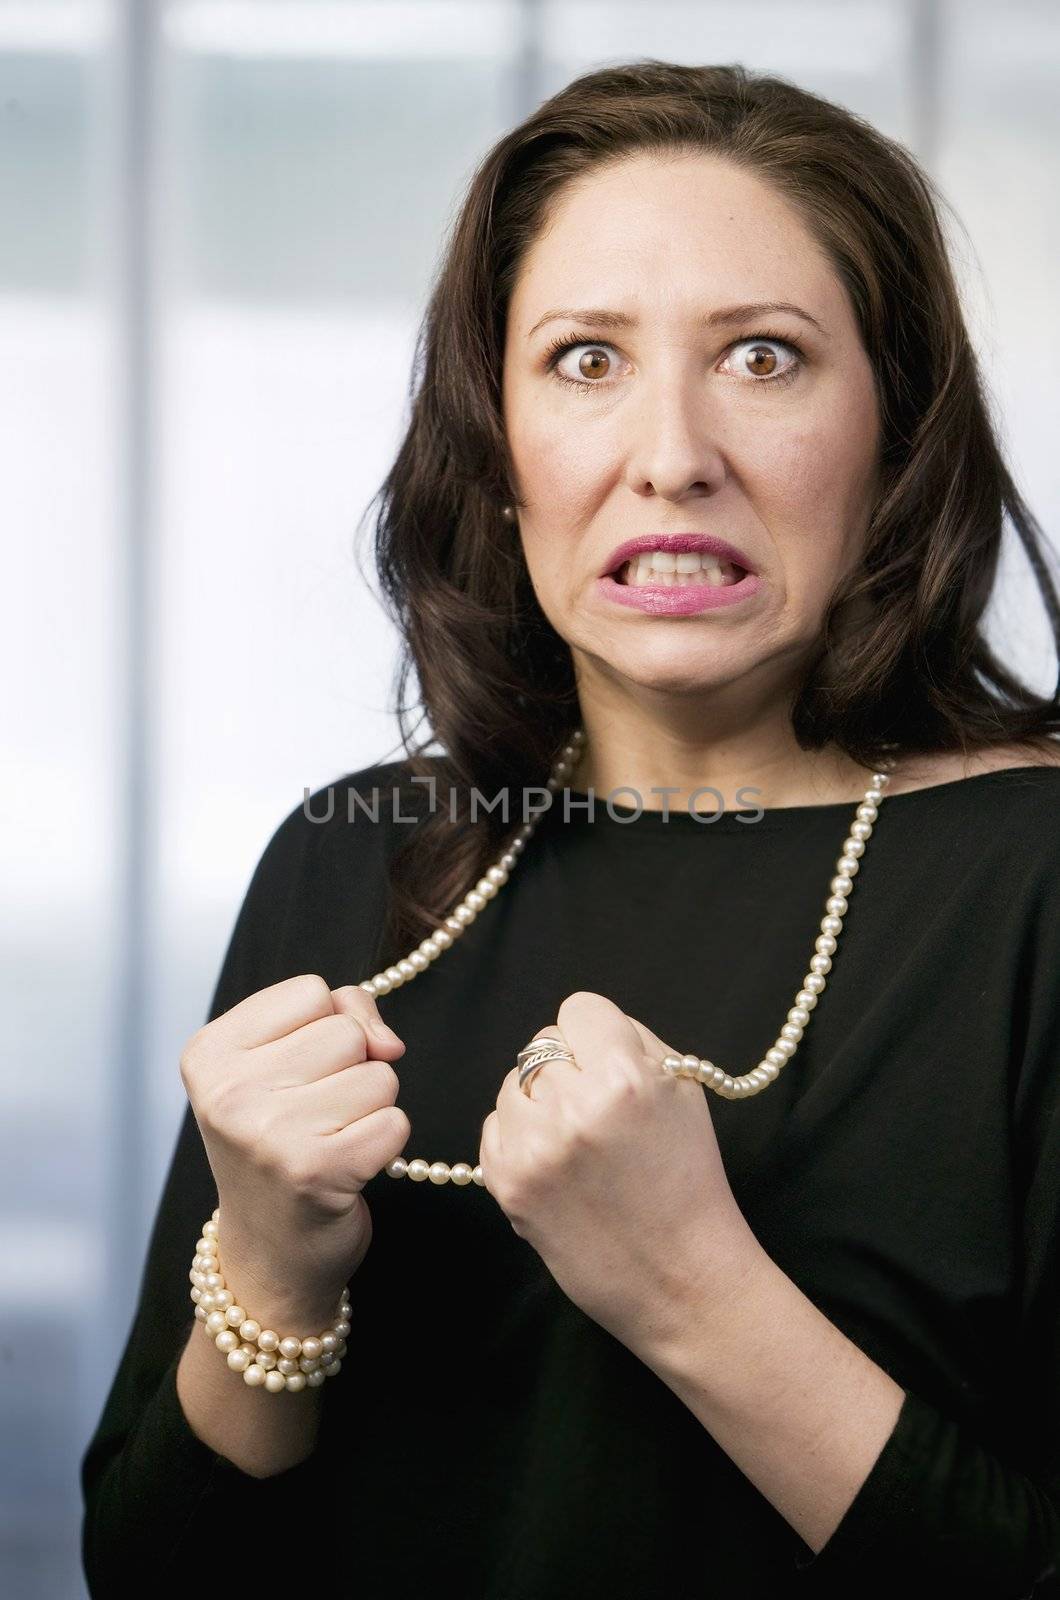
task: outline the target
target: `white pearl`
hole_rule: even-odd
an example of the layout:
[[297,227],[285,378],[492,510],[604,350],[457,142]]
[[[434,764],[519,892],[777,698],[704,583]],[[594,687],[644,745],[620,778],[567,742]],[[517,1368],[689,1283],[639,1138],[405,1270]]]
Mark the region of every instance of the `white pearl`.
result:
[[218,1230],[217,1223],[217,1217],[214,1216],[202,1226],[202,1236],[208,1238],[216,1238]]
[[389,1176],[397,1178],[404,1176],[407,1170],[408,1163],[404,1157],[398,1156],[387,1163],[385,1169]]
[[392,965],[386,969],[385,975],[389,981],[392,988],[400,987],[404,981],[404,976],[397,965]]
[[850,829],[850,833],[853,839],[863,842],[871,836],[872,828],[869,823],[859,820],[852,824]]
[[281,1391],[286,1388],[286,1378],[276,1370],[266,1372],[265,1382],[264,1386],[268,1391],[273,1393]]
[[829,897],[826,903],[826,911],[840,920],[845,915],[848,909],[848,902],[844,896],[836,894]]
[[[486,897],[478,890],[473,889],[466,895],[464,905],[470,912],[476,915],[485,908],[487,901]],[[455,914],[459,915],[459,911]]]
[[242,1340],[251,1345],[255,1345],[262,1330],[258,1321],[252,1318],[244,1318],[239,1327],[239,1333]]
[[864,853],[865,845],[861,839],[854,837],[849,837],[844,841],[843,850],[843,854],[859,858]]
[[318,1387],[326,1381],[324,1370],[317,1369],[305,1375],[305,1381],[308,1387]]
[[328,1332],[320,1335],[320,1341],[322,1348],[323,1354],[334,1354],[338,1349],[341,1341],[334,1332]]
[[276,1367],[277,1363],[277,1359],[276,1355],[269,1351],[259,1349],[256,1359],[258,1365],[262,1367],[266,1372],[270,1371]]
[[374,997],[377,992],[376,983],[374,979],[369,979],[362,982],[358,987],[365,992]]
[[786,1054],[775,1045],[765,1052],[765,1059],[773,1063],[779,1067],[783,1065],[787,1059]]
[[827,934],[821,934],[815,941],[815,947],[820,954],[827,955],[833,955],[837,947],[837,942],[834,936]]
[[789,1022],[783,1025],[780,1031],[781,1038],[798,1043],[801,1039],[803,1034],[803,1029],[800,1025]]
[[[785,1058],[790,1057],[795,1051],[797,1047],[795,1042],[781,1035],[777,1040],[771,1050],[780,1051]],[[767,1052],[768,1056],[772,1052]]]
[[372,992],[377,995],[384,995],[389,992],[392,986],[385,974],[377,974],[372,981]]
[[826,981],[820,972],[814,971],[806,976],[803,983],[803,989],[814,994],[815,996],[820,994],[826,986]]
[[301,1353],[302,1342],[298,1336],[285,1336],[280,1342],[278,1349],[281,1356],[288,1359],[296,1359]]
[[859,863],[857,857],[852,854],[845,854],[839,858],[838,865],[841,872],[848,876],[852,876],[856,874],[859,869]]
[[452,947],[453,941],[453,935],[446,925],[441,928],[436,930],[431,937],[442,951]]
[[345,1340],[350,1333],[351,1325],[347,1318],[341,1318],[334,1326],[333,1330],[339,1338]]
[[436,1161],[429,1166],[428,1176],[431,1182],[435,1184],[440,1184],[448,1182],[450,1174],[450,1169],[447,1163],[443,1161]]
[[456,922],[462,929],[465,928],[473,922],[475,917],[475,913],[473,909],[469,907],[466,901],[458,906],[453,914],[452,920]]
[[472,1181],[472,1168],[467,1162],[458,1162],[450,1168],[450,1181],[459,1186],[465,1186]]
[[239,1305],[230,1302],[226,1309],[226,1320],[230,1326],[238,1328],[246,1319],[246,1313]]
[[831,888],[834,894],[845,897],[849,896],[852,891],[853,885],[852,877],[848,874],[840,873],[831,880]]
[[303,1356],[299,1358],[299,1366],[303,1373],[307,1375],[318,1369],[320,1364],[319,1357],[313,1358]]
[[831,970],[832,963],[830,957],[826,954],[820,953],[811,958],[810,966],[813,971],[818,974],[826,973]]
[[487,901],[497,895],[498,885],[491,881],[488,877],[485,876],[479,879],[475,887],[477,893]]
[[508,873],[501,864],[489,867],[486,877],[493,884],[499,887],[508,882]]
[[404,958],[397,963],[398,969],[402,976],[406,981],[416,977],[417,970],[408,958]]
[[428,958],[421,950],[417,949],[408,958],[410,964],[414,969],[418,973],[426,970],[429,964]]
[[207,1314],[200,1305],[196,1305],[194,1316],[204,1324]]
[[878,805],[882,798],[882,789],[875,787],[867,790],[865,797],[865,804]]
[[474,1183],[479,1186],[485,1186],[485,1181],[481,1164],[476,1164],[472,1174]]
[[697,1074],[699,1066],[699,1058],[692,1054],[686,1054],[681,1058],[682,1062],[682,1075],[691,1077]]
[[279,1344],[279,1335],[270,1329],[264,1329],[258,1334],[257,1345],[261,1351],[274,1352]]
[[407,1176],[415,1182],[425,1181],[429,1174],[429,1165],[423,1158],[416,1158],[407,1164]]
[[297,1359],[281,1357],[276,1364],[277,1371],[287,1377],[294,1373],[300,1371],[299,1365]]
[[235,1331],[231,1329],[227,1329],[217,1335],[215,1342],[217,1346],[222,1352],[227,1353],[238,1350],[240,1341]]
[[829,915],[822,919],[821,924],[822,932],[829,935],[836,936],[842,932],[842,920],[839,916]]
[[251,1358],[243,1349],[236,1349],[229,1354],[227,1358],[227,1364],[233,1371],[244,1372],[250,1364]]
[[787,1016],[788,1023],[796,1024],[803,1028],[808,1024],[810,1013],[809,1009],[803,1006],[797,1005],[789,1009]]
[[341,1362],[336,1360],[324,1366],[323,1371],[327,1377],[336,1377],[341,1370]]
[[206,1326],[208,1331],[215,1336],[224,1331],[227,1326],[224,1313],[220,1311],[212,1311],[206,1317]]
[[864,801],[857,809],[856,815],[859,820],[874,824],[878,817],[878,811],[876,805]]
[[311,1360],[317,1360],[323,1352],[323,1347],[319,1337],[311,1336],[302,1341],[302,1356]]
[[290,1391],[296,1392],[303,1390],[306,1386],[306,1376],[299,1371],[298,1373],[291,1374],[286,1377],[286,1388]]
[[249,1387],[259,1387],[264,1384],[266,1375],[265,1370],[254,1361],[243,1372],[243,1380]]

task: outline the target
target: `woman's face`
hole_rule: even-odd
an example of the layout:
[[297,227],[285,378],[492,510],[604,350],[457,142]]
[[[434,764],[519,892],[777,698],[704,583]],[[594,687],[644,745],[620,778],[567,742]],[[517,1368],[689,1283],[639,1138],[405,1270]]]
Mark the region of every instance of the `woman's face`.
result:
[[[681,694],[738,683],[772,700],[817,640],[829,591],[858,558],[875,488],[880,424],[872,372],[843,286],[794,210],[760,179],[712,156],[636,156],[592,171],[566,188],[522,265],[509,307],[503,374],[504,419],[520,498],[519,527],[531,579],[545,616],[571,647],[581,686],[595,677]],[[617,547],[629,539],[686,533],[713,535],[740,549],[757,578],[756,591],[730,605],[706,606],[703,585],[716,594],[719,572],[705,567],[698,578],[627,568],[608,580]],[[557,339],[572,347],[549,353]]]

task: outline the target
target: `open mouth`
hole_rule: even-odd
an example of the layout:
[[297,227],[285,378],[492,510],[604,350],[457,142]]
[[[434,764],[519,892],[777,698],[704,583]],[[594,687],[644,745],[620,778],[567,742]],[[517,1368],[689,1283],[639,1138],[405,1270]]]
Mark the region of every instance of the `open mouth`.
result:
[[695,552],[674,555],[663,552],[646,552],[624,563],[609,575],[616,583],[630,587],[690,587],[694,586],[727,587],[737,584],[747,575],[747,569],[711,555]]

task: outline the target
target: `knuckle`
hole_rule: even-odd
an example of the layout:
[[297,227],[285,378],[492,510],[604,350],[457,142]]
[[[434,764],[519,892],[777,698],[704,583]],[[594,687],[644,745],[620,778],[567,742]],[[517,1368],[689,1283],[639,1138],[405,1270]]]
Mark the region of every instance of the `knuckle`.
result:
[[[377,1069],[377,1074],[381,1093],[393,1109],[397,1109],[393,1104],[396,1099],[400,1089],[400,1081],[397,1074],[389,1063],[383,1062],[373,1063]],[[404,1111],[400,1114],[404,1117]]]
[[320,974],[307,973],[297,975],[295,981],[303,992],[307,1004],[317,1006],[327,1005],[330,1010],[331,992],[324,978]]

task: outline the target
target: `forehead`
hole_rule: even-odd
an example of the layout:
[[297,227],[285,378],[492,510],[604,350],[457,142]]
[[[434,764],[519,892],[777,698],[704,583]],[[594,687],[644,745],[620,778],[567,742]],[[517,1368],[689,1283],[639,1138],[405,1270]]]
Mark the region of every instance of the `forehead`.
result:
[[555,197],[544,224],[525,255],[513,292],[510,310],[512,324],[526,330],[551,306],[604,305],[638,310],[643,317],[693,315],[728,301],[787,300],[804,305],[826,325],[842,318],[843,292],[831,263],[792,204],[763,178],[714,155],[681,152],[656,154],[640,153],[589,170],[571,182]]

